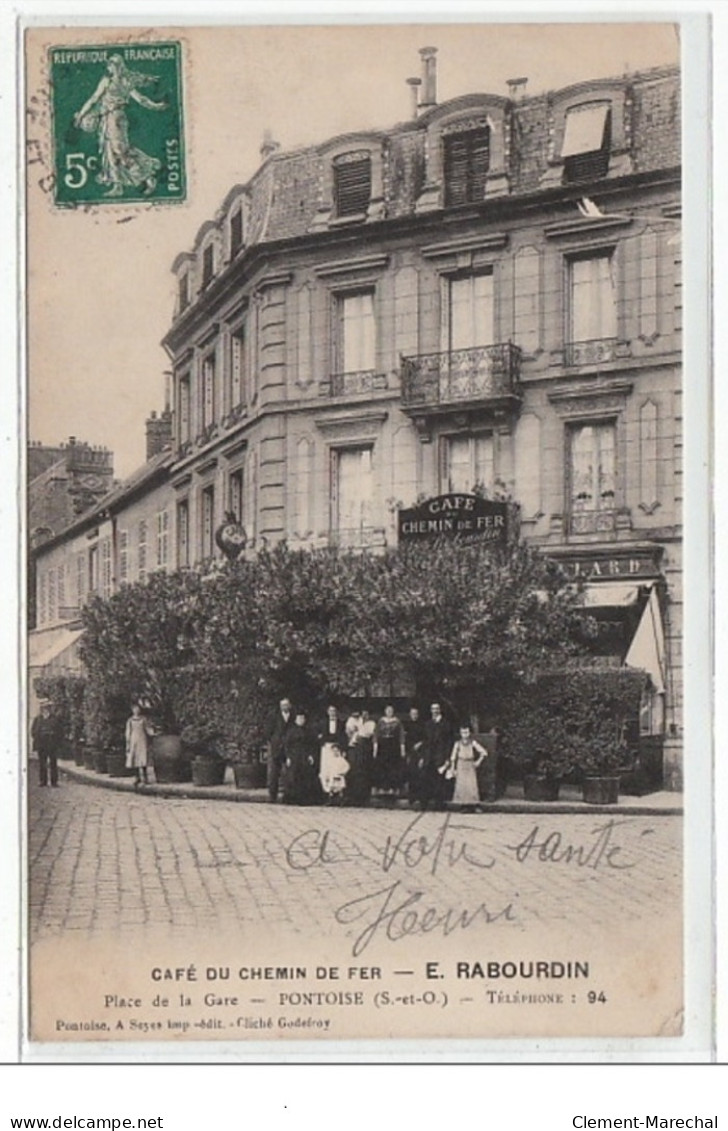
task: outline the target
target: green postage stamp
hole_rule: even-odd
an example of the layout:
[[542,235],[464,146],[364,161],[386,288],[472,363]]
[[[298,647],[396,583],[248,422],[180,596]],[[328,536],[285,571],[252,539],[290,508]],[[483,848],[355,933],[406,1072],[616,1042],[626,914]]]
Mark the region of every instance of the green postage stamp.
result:
[[89,203],[184,200],[186,191],[181,62],[181,46],[179,42],[143,43],[76,47],[54,47],[49,52],[56,204],[66,206]]

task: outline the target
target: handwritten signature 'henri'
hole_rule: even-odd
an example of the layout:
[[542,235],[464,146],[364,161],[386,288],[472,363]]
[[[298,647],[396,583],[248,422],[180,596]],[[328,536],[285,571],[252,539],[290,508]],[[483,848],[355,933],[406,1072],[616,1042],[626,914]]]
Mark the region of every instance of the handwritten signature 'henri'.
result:
[[345,903],[335,911],[336,921],[346,926],[364,920],[364,927],[354,941],[351,952],[354,957],[360,956],[378,934],[393,942],[417,935],[425,935],[439,929],[445,938],[458,929],[465,930],[477,923],[490,924],[499,920],[511,922],[516,919],[513,904],[509,903],[498,910],[490,910],[483,901],[472,909],[440,908],[422,905],[427,893],[421,890],[409,892],[402,889],[399,879],[389,886]]

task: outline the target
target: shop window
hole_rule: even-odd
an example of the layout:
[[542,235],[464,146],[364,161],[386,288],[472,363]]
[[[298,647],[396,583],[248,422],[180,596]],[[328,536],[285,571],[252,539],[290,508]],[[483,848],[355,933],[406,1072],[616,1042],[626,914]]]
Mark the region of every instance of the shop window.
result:
[[492,487],[495,477],[493,436],[489,434],[447,437],[443,439],[441,486],[444,492],[471,493],[476,486],[488,488]]
[[334,211],[336,216],[343,217],[365,216],[371,200],[372,177],[371,156],[367,153],[358,153],[344,154],[334,159],[333,167],[334,183]]
[[614,339],[617,334],[617,314],[614,260],[611,252],[601,252],[595,255],[575,258],[568,261],[568,342],[575,343]]
[[331,486],[332,508],[332,532],[338,545],[361,546],[368,543],[372,526],[372,507],[373,487],[372,464],[372,446],[340,448],[332,452]]
[[567,111],[561,155],[564,163],[564,182],[600,179],[608,174],[611,145],[611,103],[606,101],[583,103]]
[[614,518],[616,507],[616,426],[613,420],[570,426],[568,437],[569,479],[568,486],[571,527],[572,533],[586,533],[607,532],[614,529]]
[[336,373],[351,373],[375,370],[376,346],[376,330],[374,310],[374,290],[367,290],[361,292],[342,295],[338,297],[336,305],[337,333],[334,365]]
[[444,136],[444,153],[445,207],[468,203],[483,202],[485,195],[490,156],[490,132],[488,126]]

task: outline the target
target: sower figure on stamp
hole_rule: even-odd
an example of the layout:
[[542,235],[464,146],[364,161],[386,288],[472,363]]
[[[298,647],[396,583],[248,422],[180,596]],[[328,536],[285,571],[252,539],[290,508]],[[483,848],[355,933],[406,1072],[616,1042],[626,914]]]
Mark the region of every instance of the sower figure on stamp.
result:
[[430,805],[438,809],[445,808],[447,783],[441,770],[449,761],[453,743],[453,734],[450,726],[443,716],[440,704],[436,702],[431,705],[431,719],[425,724],[423,738],[417,765],[417,774],[414,794],[412,801],[425,809]]
[[269,730],[268,744],[267,785],[270,802],[277,802],[280,776],[284,760],[284,745],[286,736],[294,721],[291,701],[287,698],[283,698],[279,704],[279,708]]
[[31,744],[38,756],[39,762],[39,781],[41,786],[47,786],[50,772],[50,784],[54,787],[58,787],[58,768],[57,763],[58,749],[61,737],[58,721],[52,715],[50,702],[44,701],[41,705],[41,712],[33,721],[31,725]]
[[124,186],[143,186],[146,194],[154,191],[161,166],[161,161],[132,146],[129,140],[126,107],[130,99],[148,110],[161,111],[167,108],[166,102],[155,102],[139,92],[136,87],[156,82],[156,76],[129,71],[121,55],[112,55],[108,62],[106,75],[102,78],[94,92],[74,118],[74,124],[88,132],[97,132],[101,167],[98,179],[99,183],[109,185],[108,196],[122,196]]

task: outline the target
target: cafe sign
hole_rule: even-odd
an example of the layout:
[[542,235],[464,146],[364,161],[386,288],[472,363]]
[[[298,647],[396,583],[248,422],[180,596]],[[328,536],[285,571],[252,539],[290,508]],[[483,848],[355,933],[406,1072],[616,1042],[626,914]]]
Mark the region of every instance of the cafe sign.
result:
[[472,494],[448,493],[429,499],[415,507],[400,510],[398,514],[399,543],[442,540],[462,542],[480,542],[504,544],[507,536],[507,503],[488,500]]
[[627,551],[607,553],[581,554],[572,558],[559,558],[566,571],[571,577],[589,580],[656,578],[660,573],[654,548],[646,549],[635,548]]

